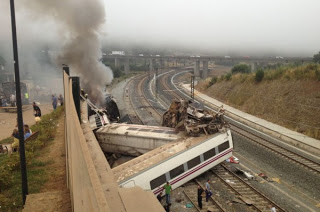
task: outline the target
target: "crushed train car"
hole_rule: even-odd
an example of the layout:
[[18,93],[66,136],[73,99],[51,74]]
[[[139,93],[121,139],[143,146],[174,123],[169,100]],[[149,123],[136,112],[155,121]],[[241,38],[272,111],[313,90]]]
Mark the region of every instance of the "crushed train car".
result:
[[194,136],[198,136],[203,133],[206,134],[214,134],[228,125],[224,120],[223,116],[224,112],[223,108],[216,114],[214,114],[210,111],[202,109],[198,109],[190,105],[190,102],[182,99],[180,100],[173,100],[168,110],[164,113],[162,122],[162,126],[171,127],[175,128],[179,130],[185,130],[188,135]]

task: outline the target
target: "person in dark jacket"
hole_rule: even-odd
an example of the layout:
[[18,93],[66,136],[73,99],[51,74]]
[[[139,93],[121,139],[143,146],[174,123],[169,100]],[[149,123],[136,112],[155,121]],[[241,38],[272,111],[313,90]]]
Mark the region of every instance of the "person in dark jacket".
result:
[[198,205],[201,210],[202,208],[202,196],[204,191],[202,187],[200,186],[198,186],[197,195],[198,193]]
[[33,102],[33,106],[34,116],[37,117],[41,117],[41,108],[40,110],[39,106],[37,106],[35,102]]

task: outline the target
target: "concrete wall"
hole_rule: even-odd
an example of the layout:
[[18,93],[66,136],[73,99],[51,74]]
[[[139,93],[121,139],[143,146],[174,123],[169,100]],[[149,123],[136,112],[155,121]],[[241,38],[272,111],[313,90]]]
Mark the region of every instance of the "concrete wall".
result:
[[73,211],[90,211],[116,212],[120,211],[125,212],[164,212],[163,208],[152,192],[143,190],[139,187],[135,187],[131,189],[127,189],[119,188],[112,171],[89,125],[87,118],[87,104],[82,101],[81,108],[81,118],[82,124],[80,124],[74,104],[72,93],[72,83],[69,79],[68,75],[64,74],[65,102],[65,134],[67,162],[67,172],[68,186],[70,193]]
[[72,83],[69,79],[68,75],[64,74],[65,102],[65,124],[67,160],[68,186],[70,190],[71,199],[73,211],[102,211],[111,212],[110,208],[109,208],[100,184],[98,176],[94,168],[94,165],[89,153],[83,133],[77,115],[72,96]]

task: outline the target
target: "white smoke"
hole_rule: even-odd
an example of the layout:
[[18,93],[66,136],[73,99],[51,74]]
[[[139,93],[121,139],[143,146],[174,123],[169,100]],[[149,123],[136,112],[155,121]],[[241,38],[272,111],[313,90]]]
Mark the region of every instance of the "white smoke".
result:
[[[102,57],[100,36],[102,35],[102,27],[105,22],[105,15],[104,2],[101,0],[21,0],[16,2],[16,8],[17,16],[23,17],[22,24],[18,21],[17,26],[17,31],[23,35],[18,37],[18,42],[22,40],[22,43],[26,43],[30,46],[35,45],[36,47],[40,41],[42,46],[48,37],[49,48],[54,47],[54,51],[59,53],[56,59],[57,67],[61,68],[62,63],[67,64],[70,68],[71,75],[75,75],[80,76],[81,85],[92,99],[96,100],[98,104],[103,102],[104,97],[103,92],[105,85],[110,84],[113,78],[113,74],[110,68],[101,63],[100,58]],[[30,28],[34,29],[29,33],[28,40],[24,38],[23,30],[30,32]],[[8,6],[8,2],[4,5]]]

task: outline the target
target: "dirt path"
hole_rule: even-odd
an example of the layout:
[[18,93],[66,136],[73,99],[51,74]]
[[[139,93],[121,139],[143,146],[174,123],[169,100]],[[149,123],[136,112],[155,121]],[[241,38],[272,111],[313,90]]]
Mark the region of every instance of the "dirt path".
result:
[[42,211],[51,212],[55,211],[66,212],[71,211],[70,194],[66,184],[66,161],[64,137],[64,117],[61,117],[58,123],[57,133],[55,138],[52,142],[52,144],[46,147],[48,152],[44,151],[45,153],[39,159],[45,162],[51,162],[46,166],[49,176],[48,182],[44,185],[42,189],[42,193],[28,195],[25,207],[23,211],[24,212]]
[[[17,115],[16,113],[0,113],[0,140],[4,139],[11,136],[12,132],[16,125],[16,121]],[[25,111],[23,111],[23,121],[24,123],[29,125],[30,126],[36,123],[35,122],[35,121],[33,113],[32,105],[29,105]],[[41,108],[42,115],[52,112],[52,105],[50,104],[43,104],[38,106]]]

